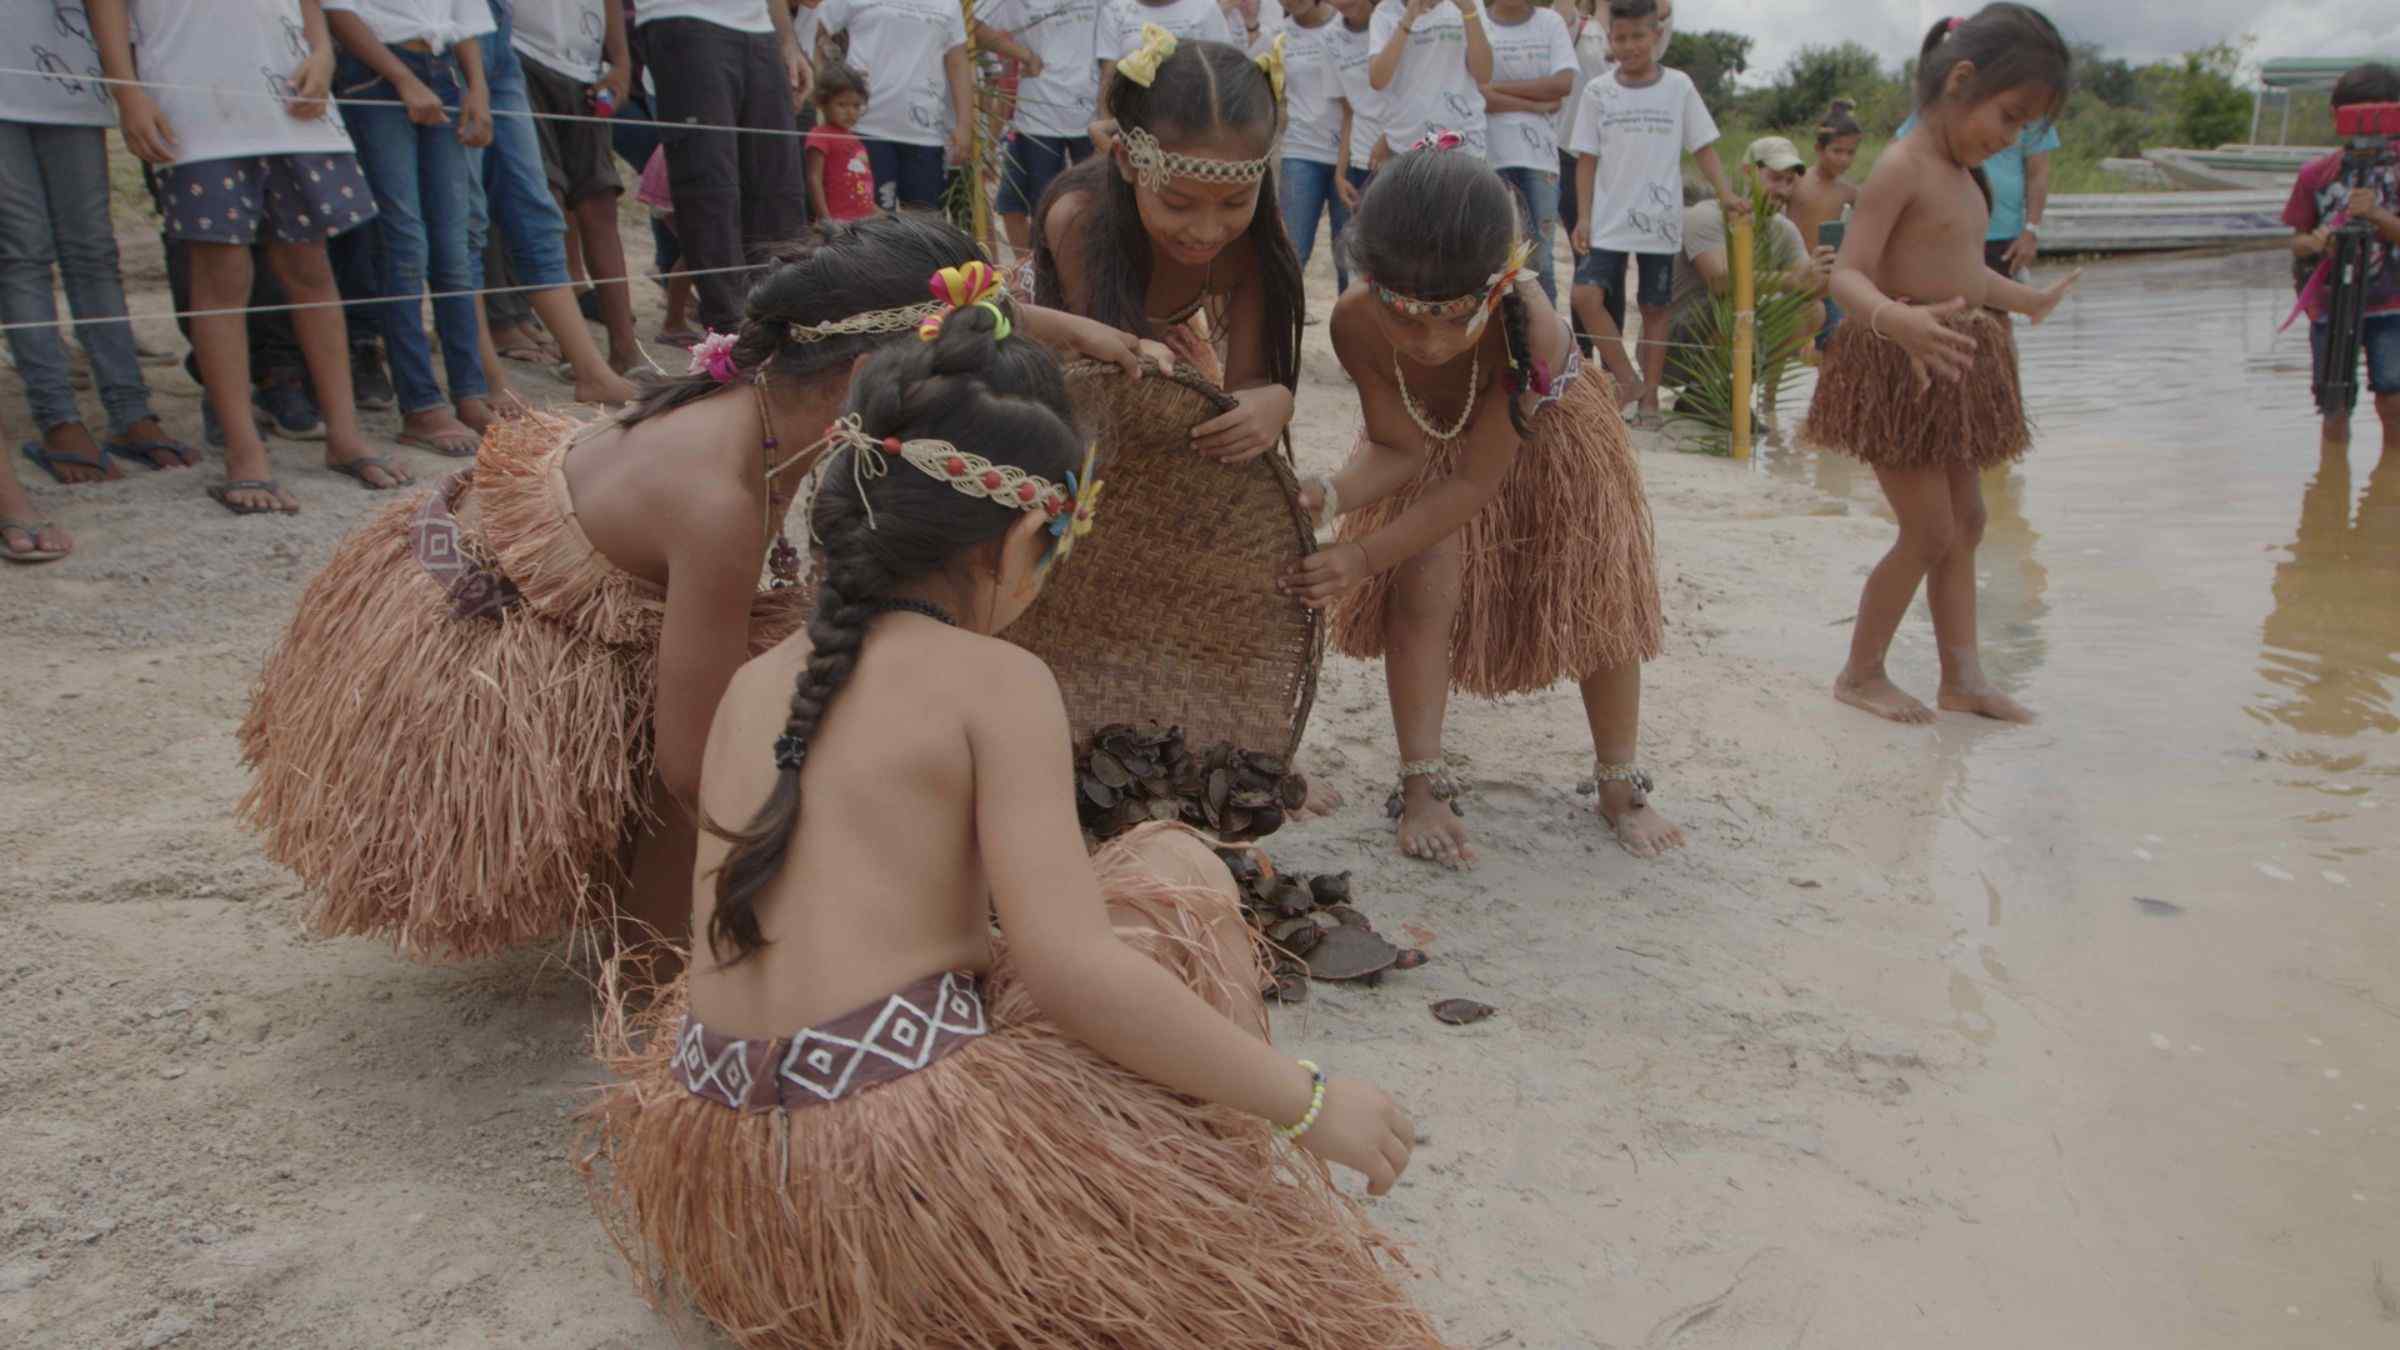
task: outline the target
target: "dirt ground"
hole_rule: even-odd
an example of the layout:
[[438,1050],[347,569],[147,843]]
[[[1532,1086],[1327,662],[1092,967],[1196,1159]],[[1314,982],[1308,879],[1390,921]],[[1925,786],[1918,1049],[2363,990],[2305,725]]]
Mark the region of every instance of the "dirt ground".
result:
[[[1374,1212],[1415,1249],[1421,1298],[1462,1347],[2357,1346],[2400,1343],[2391,1230],[2345,1198],[2315,1212],[2255,1175],[2219,1206],[2244,1155],[2230,1139],[2200,1174],[2156,1162],[2135,1129],[2206,1086],[2167,1088],[2073,1015],[1988,1007],[1935,883],[1955,842],[1945,803],[1963,757],[2011,733],[1949,721],[1932,734],[1873,723],[1825,697],[1863,570],[1888,543],[1888,525],[1813,486],[1650,443],[1642,459],[1657,520],[1670,642],[1649,673],[1645,757],[1693,847],[1647,865],[1612,846],[1575,790],[1591,757],[1573,690],[1457,709],[1452,736],[1486,863],[1460,876],[1397,859],[1379,806],[1396,766],[1379,669],[1330,659],[1303,761],[1349,794],[1351,810],[1277,838],[1278,860],[1304,871],[1355,869],[1361,903],[1385,930],[1423,929],[1432,964],[1370,990],[1328,986],[1277,1019],[1279,1040],[1402,1098],[1428,1134],[1406,1182]],[[78,535],[74,559],[0,579],[0,1341],[34,1347],[653,1346],[677,1331],[633,1297],[570,1166],[570,1115],[594,1072],[580,1050],[592,1003],[561,952],[430,970],[362,941],[306,941],[293,927],[298,892],[229,817],[244,782],[232,736],[252,679],[305,579],[379,499],[316,467],[317,446],[274,445],[301,516],[236,520],[199,494],[208,468],[34,496]],[[1297,433],[1305,468],[1329,466],[1346,450],[1357,411],[1318,326],[1311,329]],[[2033,869],[2079,839],[2075,822],[2053,818],[1980,843]],[[197,389],[169,365],[150,370],[169,427],[198,442]],[[137,313],[167,308],[154,238],[124,237]],[[1437,1025],[1426,1004],[1456,994],[1498,1004],[1499,1016],[1467,1029]],[[1932,656],[1917,619],[1897,661],[1921,685]],[[0,420],[18,440],[27,423],[14,375],[0,381]],[[516,383],[538,402],[566,391],[523,367]],[[449,466],[399,449],[422,480]],[[2377,1042],[2361,1029],[2345,1044],[2371,1064]]]

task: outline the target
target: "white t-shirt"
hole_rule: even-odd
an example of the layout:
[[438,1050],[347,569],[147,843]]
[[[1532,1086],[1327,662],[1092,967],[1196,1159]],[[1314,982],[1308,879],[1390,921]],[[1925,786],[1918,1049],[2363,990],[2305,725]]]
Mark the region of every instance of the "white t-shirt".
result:
[[115,122],[110,86],[98,82],[103,72],[82,4],[66,0],[56,5],[15,0],[0,6],[0,58],[10,69],[52,71],[53,77],[0,76],[0,120],[53,125],[108,126]]
[[177,135],[180,165],[245,156],[352,152],[351,137],[330,104],[320,116],[303,122],[290,116],[284,103],[261,95],[291,91],[290,77],[309,53],[299,0],[214,0],[203,6],[184,0],[135,0],[129,8],[142,36],[134,55],[142,79],[168,86],[149,91]]
[[977,5],[977,19],[989,27],[1006,31],[1042,60],[1042,75],[1019,80],[1013,126],[1021,133],[1051,138],[1084,137],[1096,111],[1098,92],[1097,66],[1092,56],[1094,33],[1101,0],[985,0]]
[[732,30],[750,33],[765,33],[773,31],[773,22],[767,5],[781,0],[634,0],[635,20],[637,25],[673,18],[699,19]]
[[1343,26],[1337,16],[1314,30],[1293,23],[1286,27],[1286,123],[1281,152],[1282,157],[1338,166],[1344,161],[1342,147],[1337,144],[1341,130],[1340,77],[1335,31]]
[[1610,53],[1604,6],[1601,17],[1561,21],[1567,27],[1578,64],[1575,85],[1554,119],[1556,136],[1562,151],[1571,144],[1576,116],[1582,95],[1592,80],[1612,70],[1614,63]]
[[[1493,83],[1525,82],[1579,70],[1576,53],[1563,19],[1553,10],[1538,7],[1525,22],[1511,26],[1486,17],[1486,28],[1494,56]],[[1495,168],[1532,169],[1555,174],[1558,170],[1556,129],[1551,116],[1521,112],[1489,115],[1488,122],[1490,161]]]
[[821,27],[821,0],[814,3],[803,3],[791,13],[794,38],[805,58],[814,63],[818,51],[816,46]]
[[582,84],[597,82],[605,63],[606,6],[616,0],[515,0],[512,16],[512,45],[519,55]]
[[1651,85],[1628,89],[1615,74],[1592,81],[1580,102],[1571,148],[1577,155],[1597,155],[1592,199],[1585,207],[1592,247],[1628,253],[1671,254],[1681,249],[1683,209],[1681,163],[1684,155],[1715,143],[1720,132],[1692,81],[1684,73],[1664,67]]
[[1140,48],[1143,25],[1155,25],[1181,39],[1212,40],[1243,48],[1245,36],[1237,32],[1215,0],[1173,0],[1163,5],[1149,5],[1136,0],[1103,0],[1096,18],[1094,49],[1095,61],[1117,62]]
[[[1394,152],[1405,151],[1434,127],[1460,131],[1468,148],[1479,157],[1488,156],[1486,113],[1481,88],[1467,69],[1464,18],[1454,4],[1444,3],[1418,18],[1407,39],[1407,48],[1392,79],[1383,92],[1384,133]],[[1407,5],[1401,0],[1387,0],[1378,7],[1370,26],[1370,48],[1380,53],[1397,35]]]
[[1348,166],[1361,170],[1369,168],[1374,147],[1383,135],[1383,95],[1370,87],[1369,70],[1373,50],[1369,30],[1352,31],[1339,19],[1322,31],[1330,34],[1328,45],[1338,70],[1340,96],[1349,103],[1352,117],[1351,142],[1348,151]]
[[[322,9],[328,12],[346,11],[356,14],[379,40],[388,46],[419,40],[443,52],[469,39],[495,33],[498,22],[487,0],[323,0]],[[213,20],[223,20],[232,7],[206,6]],[[178,8],[204,8],[186,3]]]
[[853,130],[862,139],[922,146],[944,145],[952,122],[952,106],[944,65],[945,53],[966,43],[966,29],[959,0],[825,0],[819,12],[823,32],[849,34],[849,64],[868,75],[868,108]]

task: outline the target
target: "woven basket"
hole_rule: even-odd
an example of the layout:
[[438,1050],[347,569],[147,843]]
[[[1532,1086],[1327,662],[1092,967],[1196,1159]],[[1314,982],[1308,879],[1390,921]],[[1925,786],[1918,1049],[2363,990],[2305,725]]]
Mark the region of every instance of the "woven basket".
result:
[[1296,479],[1280,451],[1234,467],[1203,459],[1189,448],[1191,429],[1233,408],[1233,400],[1188,368],[1131,381],[1113,366],[1084,362],[1066,372],[1077,407],[1097,445],[1098,472],[1105,484],[1096,528],[1053,575],[1041,599],[1005,635],[1045,659],[1062,687],[1074,735],[1080,744],[1098,727],[1118,722],[1180,725],[1196,746],[1226,740],[1242,748],[1290,756],[1297,749],[1313,702],[1325,635],[1320,615],[1274,589],[1276,577],[1315,548],[1314,532],[1298,504]]

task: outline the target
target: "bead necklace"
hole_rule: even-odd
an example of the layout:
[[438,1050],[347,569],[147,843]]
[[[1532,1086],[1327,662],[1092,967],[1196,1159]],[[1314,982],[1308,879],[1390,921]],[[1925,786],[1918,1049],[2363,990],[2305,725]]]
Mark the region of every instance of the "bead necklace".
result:
[[771,589],[781,589],[796,585],[799,579],[800,556],[775,513],[773,477],[791,462],[774,464],[774,455],[779,446],[779,438],[775,435],[763,371],[752,383],[762,422],[761,457],[766,519],[764,523],[773,534],[775,541],[768,554],[767,565],[772,577]]
[[933,619],[947,626],[958,627],[956,619],[940,606],[924,601],[909,599],[889,599],[876,602],[869,608],[877,615],[899,612],[913,613]]
[[1423,433],[1436,443],[1454,441],[1464,432],[1474,412],[1475,396],[1480,384],[1480,343],[1471,364],[1465,405],[1455,424],[1446,431],[1437,428],[1410,391],[1399,353],[1395,350],[1393,356],[1394,372],[1405,411]]

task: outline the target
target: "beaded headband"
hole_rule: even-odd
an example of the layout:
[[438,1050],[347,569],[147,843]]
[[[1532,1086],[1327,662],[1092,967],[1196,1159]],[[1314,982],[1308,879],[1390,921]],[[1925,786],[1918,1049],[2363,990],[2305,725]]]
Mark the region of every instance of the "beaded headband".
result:
[[906,306],[866,312],[840,319],[816,324],[792,324],[787,326],[788,340],[803,343],[821,341],[847,336],[902,332],[916,328],[925,320],[950,308],[938,299]]
[[899,460],[966,495],[984,498],[1006,508],[1043,514],[1056,541],[1044,565],[1064,561],[1078,540],[1092,530],[1102,485],[1093,475],[1095,447],[1088,449],[1081,473],[1068,472],[1064,486],[961,449],[951,442],[935,439],[874,438],[865,434],[859,414],[851,413],[836,421],[823,439],[828,448],[852,449],[854,480],[867,511],[869,528],[874,528],[874,512],[866,493],[866,482],[884,476],[892,460]]
[[1154,192],[1163,191],[1169,178],[1184,178],[1203,183],[1253,185],[1262,181],[1269,167],[1266,158],[1239,161],[1197,157],[1163,150],[1156,139],[1145,129],[1130,126],[1119,133],[1140,184]]
[[1490,276],[1480,291],[1442,300],[1432,300],[1404,295],[1369,279],[1374,293],[1383,304],[1401,314],[1447,320],[1477,315],[1477,327],[1513,285],[1531,260],[1533,243],[1520,238],[1512,248],[1502,268]]

